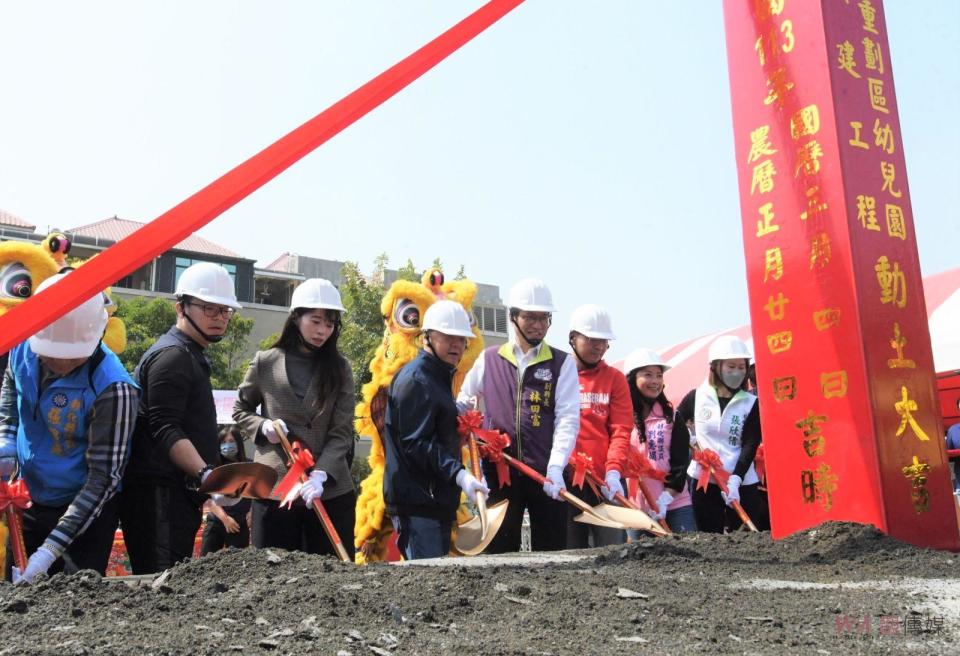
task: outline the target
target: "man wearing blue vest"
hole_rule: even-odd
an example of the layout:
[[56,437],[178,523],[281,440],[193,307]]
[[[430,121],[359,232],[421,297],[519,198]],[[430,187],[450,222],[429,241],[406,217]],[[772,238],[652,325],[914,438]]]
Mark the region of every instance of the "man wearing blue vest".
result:
[[487,348],[478,358],[468,374],[458,396],[458,405],[463,411],[482,401],[486,428],[499,430],[509,435],[511,442],[507,452],[546,476],[548,480],[542,488],[527,477],[514,473],[508,486],[501,487],[494,467],[485,462],[485,476],[491,490],[490,504],[509,498],[508,511],[501,528],[485,552],[498,553],[520,550],[523,510],[529,510],[532,549],[536,551],[559,550],[566,547],[567,510],[559,492],[565,488],[563,473],[575,445],[580,423],[579,379],[575,363],[565,352],[551,347],[544,341],[554,310],[551,293],[541,280],[523,278],[512,287],[508,296],[509,316],[513,325],[512,340],[503,346]]
[[[99,293],[11,350],[0,396],[0,443],[16,443],[16,461],[34,504],[23,512],[23,536],[30,559],[24,571],[11,570],[13,582],[29,582],[41,573],[63,571],[70,574],[86,568],[105,573],[118,522],[119,508],[117,494],[126,464],[137,411],[138,389],[117,357],[100,342],[107,320],[104,295]],[[42,282],[37,291],[50,287],[68,274],[60,273]]]

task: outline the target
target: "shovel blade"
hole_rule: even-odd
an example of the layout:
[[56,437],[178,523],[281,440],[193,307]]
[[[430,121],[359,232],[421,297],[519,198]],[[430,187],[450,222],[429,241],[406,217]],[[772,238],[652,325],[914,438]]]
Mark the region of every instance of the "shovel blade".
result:
[[200,488],[200,493],[211,494],[218,493],[230,496],[237,496],[253,499],[265,499],[269,497],[278,477],[277,472],[270,467],[261,463],[247,462],[241,462],[221,466],[214,469],[206,478]]
[[486,508],[485,514],[475,516],[465,523],[458,525],[456,538],[454,542],[455,549],[461,554],[471,556],[481,554],[493,539],[502,524],[506,514],[508,501],[504,500]]
[[592,507],[591,512],[585,512],[575,517],[575,521],[605,527],[622,529],[626,528],[644,530],[657,535],[665,535],[665,531],[648,515],[642,511],[618,506],[610,504],[602,503]]

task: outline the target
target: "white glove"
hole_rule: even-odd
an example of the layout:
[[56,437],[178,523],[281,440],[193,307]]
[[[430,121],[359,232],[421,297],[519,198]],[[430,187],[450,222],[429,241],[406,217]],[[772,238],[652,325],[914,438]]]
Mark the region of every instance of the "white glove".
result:
[[616,470],[611,470],[606,473],[605,484],[600,487],[601,491],[608,500],[613,500],[617,493],[622,493],[621,476],[620,472]]
[[721,492],[723,499],[728,506],[731,506],[733,502],[739,502],[740,500],[739,490],[742,480],[740,476],[735,475],[731,475],[727,482],[728,492],[726,493]]
[[654,513],[654,519],[661,520],[665,518],[669,507],[674,500],[674,496],[665,490],[658,496],[657,503],[658,509],[656,513]]
[[[227,496],[220,493],[215,493],[210,495],[210,500],[215,504],[221,507],[227,507],[235,505],[241,501],[241,497],[237,497]],[[208,469],[201,475],[201,486],[208,476],[212,473],[212,469]]]
[[543,486],[544,492],[549,496],[555,500],[561,500],[561,491],[566,489],[563,474],[563,468],[556,466],[550,466],[547,470],[547,480]]
[[32,582],[39,574],[46,573],[56,559],[53,553],[46,548],[41,546],[30,557],[23,573],[16,567],[12,567],[12,582],[15,584]]
[[303,483],[299,491],[300,496],[309,507],[315,499],[319,499],[322,496],[324,488],[324,483],[328,476],[323,470],[314,469],[310,474],[307,481]]
[[[268,441],[273,444],[278,444],[280,441],[280,437],[274,425],[274,421],[269,419],[261,424],[261,432]],[[285,434],[290,434],[286,424],[282,419],[274,420],[278,423]]]
[[485,480],[479,480],[464,468],[457,474],[456,481],[457,485],[461,488],[466,495],[473,503],[477,503],[477,494],[482,492],[485,496],[489,494],[489,489]]

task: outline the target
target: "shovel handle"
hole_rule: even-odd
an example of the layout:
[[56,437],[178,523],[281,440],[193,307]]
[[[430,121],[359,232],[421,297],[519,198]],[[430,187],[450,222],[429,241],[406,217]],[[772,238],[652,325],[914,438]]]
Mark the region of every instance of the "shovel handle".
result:
[[[335,527],[320,499],[316,498],[311,504],[327,536],[341,561],[348,562],[351,560]],[[292,463],[293,457],[292,448],[285,432],[277,422],[273,423],[284,451]],[[301,482],[304,482],[309,478],[305,473],[300,476]]]
[[481,465],[479,449],[475,435],[471,432],[468,439],[469,452],[470,456],[472,473],[478,480],[482,479]]
[[[615,494],[614,498],[621,506],[635,510],[642,511],[635,503],[618,491]],[[656,508],[656,504],[652,499],[652,494],[641,478],[636,478],[640,489],[651,508]],[[586,473],[589,478],[596,484],[600,484],[599,476],[593,471],[588,469]],[[667,534],[671,534],[672,532],[664,519],[659,519],[658,523],[664,530]]]
[[4,510],[12,549],[13,561],[22,574],[25,570],[28,563],[22,525],[22,516],[18,509],[11,504]]
[[[507,463],[519,471],[542,485],[549,479],[524,463],[505,453],[501,455]],[[560,494],[562,499],[584,512],[593,515],[597,515],[592,507],[577,497],[568,492],[565,488],[562,488]]]
[[759,532],[742,506],[739,501],[734,501],[731,505],[737,513],[743,523],[747,525],[751,532]]

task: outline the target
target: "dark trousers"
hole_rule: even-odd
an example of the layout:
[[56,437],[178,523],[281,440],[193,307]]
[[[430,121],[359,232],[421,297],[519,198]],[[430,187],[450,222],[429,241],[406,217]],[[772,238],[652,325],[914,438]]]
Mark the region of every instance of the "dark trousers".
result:
[[405,560],[412,560],[447,556],[450,552],[451,542],[452,521],[443,521],[438,519],[410,516],[397,516],[398,525],[397,529],[398,537],[397,546]]
[[133,574],[149,574],[162,571],[181,561],[192,557],[196,533],[199,529],[202,517],[202,503],[199,497],[176,485],[125,484],[121,497],[120,519],[123,535]]
[[[580,510],[566,503],[567,515],[566,549],[578,549],[623,544],[626,540],[626,534],[624,530],[597,526],[574,521],[575,517],[581,514]],[[598,497],[586,482],[582,488],[572,488],[568,480],[568,490],[588,504],[592,506],[607,500]]]
[[[698,531],[720,533],[737,530],[742,526],[742,522],[734,509],[726,505],[721,495],[721,490],[716,484],[710,483],[706,491],[694,489],[692,503]],[[770,530],[769,511],[766,492],[760,490],[758,484],[740,487],[740,504],[759,531]]]
[[207,517],[203,533],[201,545],[201,556],[221,550],[225,547],[244,548],[250,545],[250,533],[245,516],[238,519],[239,531],[235,533],[229,533],[222,522],[212,514]]
[[[252,508],[251,544],[259,549],[270,547],[302,551],[307,553],[337,555],[312,507],[308,508],[299,498],[290,508],[280,508],[278,501],[254,500]],[[353,491],[335,498],[321,500],[351,560],[355,557],[354,536],[356,495]]]
[[491,554],[520,551],[521,542],[521,530],[524,510],[529,510],[531,534],[531,547],[533,551],[552,551],[566,549],[567,517],[566,502],[556,501],[546,495],[541,484],[514,470],[511,471],[511,484],[500,489],[495,470],[491,468],[485,474],[491,490],[488,506],[505,499],[509,500],[507,512],[502,525],[485,552]]
[[[50,575],[60,572],[72,574],[82,570],[93,570],[103,575],[108,563],[118,522],[119,506],[119,499],[115,496],[103,506],[99,515],[84,532],[77,536],[67,548],[63,555],[55,561],[48,571]],[[23,536],[28,558],[41,546],[67,510],[69,505],[54,507],[35,504],[23,511]],[[12,564],[13,556],[9,538],[7,539],[5,571],[8,577]]]

